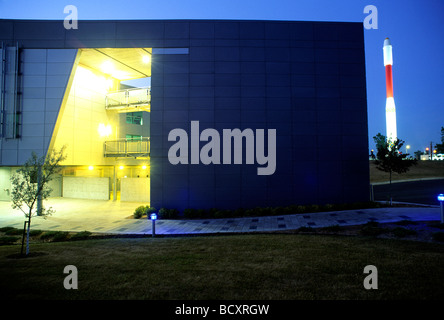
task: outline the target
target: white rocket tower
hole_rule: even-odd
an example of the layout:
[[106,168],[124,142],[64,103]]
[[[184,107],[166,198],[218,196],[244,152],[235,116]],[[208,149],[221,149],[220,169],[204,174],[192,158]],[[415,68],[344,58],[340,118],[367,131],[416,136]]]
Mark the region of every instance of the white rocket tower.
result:
[[393,63],[392,46],[388,37],[384,41],[383,52],[385,71],[386,69],[386,134],[388,143],[393,143],[397,138],[396,116],[396,112],[394,99],[393,92],[393,86],[392,67]]

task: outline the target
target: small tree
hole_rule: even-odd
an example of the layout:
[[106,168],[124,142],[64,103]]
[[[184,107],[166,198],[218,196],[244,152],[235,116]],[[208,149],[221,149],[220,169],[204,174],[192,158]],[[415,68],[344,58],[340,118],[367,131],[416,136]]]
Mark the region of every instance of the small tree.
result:
[[379,170],[389,173],[389,179],[390,183],[389,187],[390,205],[392,205],[392,193],[391,189],[392,177],[392,171],[400,174],[404,173],[408,171],[412,165],[417,165],[417,159],[406,159],[410,154],[403,154],[399,152],[405,142],[399,139],[392,142],[388,142],[385,136],[379,133],[373,138],[376,144],[377,150],[377,160],[375,160],[376,168]]
[[[66,157],[64,154],[65,147],[61,147],[60,151],[53,151],[45,157],[45,156],[38,157],[34,151],[31,156],[25,163],[11,178],[12,189],[11,193],[12,209],[20,209],[28,220],[26,234],[26,255],[29,255],[29,236],[32,216],[36,214],[45,218],[55,211],[51,208],[44,208],[37,205],[37,203],[48,198],[52,190],[47,184],[52,180],[54,175],[60,171],[60,164]],[[23,249],[23,241],[22,243],[22,251]]]
[[425,154],[424,153],[423,151],[419,150],[418,150],[414,152],[415,156],[415,159],[420,160],[421,155]]
[[441,143],[437,144],[436,145],[435,147],[437,151],[437,153],[444,153],[444,127],[441,127]]

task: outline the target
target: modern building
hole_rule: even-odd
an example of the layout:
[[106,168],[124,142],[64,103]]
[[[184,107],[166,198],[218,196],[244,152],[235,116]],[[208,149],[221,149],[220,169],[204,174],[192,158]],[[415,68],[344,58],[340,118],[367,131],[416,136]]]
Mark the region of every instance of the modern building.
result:
[[1,78],[0,200],[9,200],[9,177],[34,151],[41,155],[66,144],[67,157],[61,175],[53,181],[53,196],[88,199],[145,202],[157,208],[230,208],[367,201],[369,197],[369,180],[366,88],[363,28],[361,23],[283,21],[244,21],[194,20],[78,21],[78,29],[65,29],[63,21],[0,20]]

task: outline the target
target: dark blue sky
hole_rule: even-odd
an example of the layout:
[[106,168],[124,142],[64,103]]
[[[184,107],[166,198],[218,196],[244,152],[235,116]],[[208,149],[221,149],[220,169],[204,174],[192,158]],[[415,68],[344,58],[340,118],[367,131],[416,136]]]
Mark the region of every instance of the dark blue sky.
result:
[[383,64],[382,47],[385,38],[390,37],[393,47],[393,60],[394,94],[397,112],[398,137],[411,146],[410,153],[419,150],[424,150],[426,146],[440,142],[440,130],[444,122],[444,0],[276,0],[131,0],[127,1],[117,0],[98,1],[94,0],[47,0],[0,0],[0,19],[50,19],[63,20],[66,15],[63,11],[65,5],[71,4],[77,6],[79,20],[103,19],[223,19],[270,20],[346,21],[363,22],[365,18],[364,7],[368,5],[375,5],[378,11],[378,29],[365,30],[366,67],[368,104],[369,138],[370,149],[374,147],[373,136],[380,132],[385,135],[385,73]]

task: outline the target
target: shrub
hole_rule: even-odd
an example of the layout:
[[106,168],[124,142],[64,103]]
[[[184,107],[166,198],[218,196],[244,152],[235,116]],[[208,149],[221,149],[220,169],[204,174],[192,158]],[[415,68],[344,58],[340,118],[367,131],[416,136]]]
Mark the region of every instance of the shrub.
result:
[[18,237],[10,236],[4,236],[0,237],[0,245],[10,245],[14,243],[19,239]]
[[214,217],[216,212],[220,210],[221,209],[216,208],[212,208],[210,209],[206,212],[206,216],[204,216],[208,218],[212,218]]
[[229,215],[228,212],[230,210],[219,210],[215,212],[213,217],[216,218],[224,218],[228,216]]
[[298,205],[296,209],[296,213],[305,213],[307,210],[306,206],[302,205]]
[[44,232],[41,236],[40,239],[45,240],[51,240],[56,242],[59,241],[63,241],[67,239],[68,239],[69,234],[68,232],[58,231],[46,231],[48,232]]
[[30,230],[30,236],[40,236],[38,235],[42,234],[43,231],[41,230]]
[[249,209],[245,210],[245,216],[247,217],[251,217],[256,216],[256,210],[254,209]]
[[16,228],[8,226],[6,227],[4,227],[0,228],[0,232],[7,232]]
[[200,210],[189,208],[188,208],[184,210],[184,217],[188,219],[192,219],[199,218],[201,213]]
[[315,205],[311,205],[308,207],[308,211],[311,212],[319,212],[321,208],[319,205],[313,204]]
[[391,232],[397,237],[404,237],[410,235],[414,235],[418,233],[414,230],[412,230],[400,227],[397,227],[391,230]]
[[[285,208],[283,207],[276,207],[270,210],[272,216],[273,215],[285,215],[287,212]],[[268,212],[264,210],[260,210],[263,212],[264,212],[264,216],[267,215]],[[267,209],[266,207],[265,209]],[[269,207],[268,209],[270,209]]]
[[233,217],[241,217],[245,215],[245,209],[243,208],[239,208],[233,211]]
[[137,219],[141,218],[146,212],[146,208],[148,207],[145,206],[140,206],[136,208],[133,215],[134,215],[134,218]]
[[84,240],[88,238],[91,234],[91,232],[87,231],[81,231],[83,232],[79,232],[71,236],[71,239],[76,240]]
[[297,209],[297,206],[295,205],[291,205],[289,206],[288,206],[284,208],[285,212],[285,214],[295,214]]
[[432,234],[432,239],[436,241],[443,242],[444,242],[444,232],[436,232]]
[[57,231],[47,231],[43,233],[40,237],[41,240],[48,240],[54,237],[54,236],[56,232]]
[[69,232],[66,232],[60,231],[58,232],[54,235],[53,240],[55,242],[63,241],[67,240],[69,236]]
[[152,213],[155,213],[157,211],[156,208],[148,206],[146,206],[146,211],[144,212],[148,215]]
[[178,217],[179,213],[180,212],[176,209],[171,209],[161,208],[158,213],[159,220],[160,219],[174,219]]
[[161,208],[158,212],[158,218],[161,219],[165,219],[168,214],[168,209],[164,208]]
[[23,229],[12,228],[5,232],[6,235],[22,235],[23,233]]

